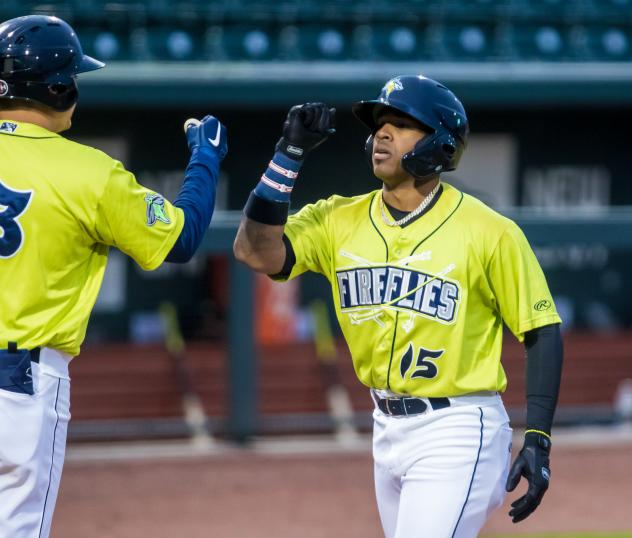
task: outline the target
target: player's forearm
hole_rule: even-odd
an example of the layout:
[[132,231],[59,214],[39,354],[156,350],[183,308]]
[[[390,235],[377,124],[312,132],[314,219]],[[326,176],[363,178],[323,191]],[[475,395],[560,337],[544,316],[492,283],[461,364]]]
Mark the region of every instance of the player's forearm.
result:
[[525,344],[527,353],[526,378],[527,420],[527,430],[534,430],[550,434],[551,427],[558,398],[561,377],[563,358],[563,348],[559,323],[542,327],[529,332],[525,336]]
[[185,122],[185,131],[191,155],[185,174],[185,179],[174,205],[182,210],[184,214],[184,225],[178,238],[166,258],[167,262],[182,263],[189,261],[201,243],[212,217],[215,203],[215,195],[218,181],[220,164],[227,152],[226,128],[213,116],[207,116],[202,120],[190,119]]
[[245,216],[241,222],[233,246],[233,251],[236,259],[258,272],[269,274],[276,274],[282,271],[285,260],[286,251],[283,239],[284,225],[268,225],[255,221]]
[[189,261],[198,248],[211,221],[214,209],[217,184],[219,173],[219,162],[213,166],[209,163],[201,164],[193,161],[187,168],[184,182],[176,199],[173,204],[183,210],[185,218],[184,226],[177,240],[167,257],[165,261],[177,263],[185,263]]
[[[287,220],[291,194],[303,162],[309,152],[322,143],[335,132],[334,125],[335,110],[322,103],[307,103],[292,107],[284,123],[282,136],[277,143],[273,157],[251,194],[244,208],[244,215],[235,240],[233,249],[236,259],[246,264],[253,270],[271,275],[276,275],[287,270],[286,263],[286,246],[283,238],[285,224]],[[291,266],[291,256],[288,261]]]

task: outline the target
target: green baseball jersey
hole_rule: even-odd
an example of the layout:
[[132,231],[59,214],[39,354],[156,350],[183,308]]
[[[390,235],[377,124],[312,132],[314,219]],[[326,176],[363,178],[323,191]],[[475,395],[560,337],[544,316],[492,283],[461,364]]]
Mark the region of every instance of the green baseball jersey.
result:
[[21,348],[49,346],[76,356],[84,337],[89,315],[96,299],[105,271],[109,246],[114,246],[134,258],[143,269],[153,269],[160,265],[179,236],[184,220],[183,213],[159,195],[141,186],[123,166],[100,151],[68,140],[41,127],[32,124],[0,120],[0,306],[0,348],[7,348],[7,341],[16,341]]
[[443,192],[432,208],[420,218],[403,228],[385,225],[380,210],[380,190],[352,198],[335,196],[308,206],[289,218],[284,230],[294,249],[296,262],[288,278],[293,278],[308,270],[326,275],[331,285],[337,317],[350,350],[357,376],[367,386],[403,394],[432,397],[452,396],[486,390],[505,391],[506,377],[501,364],[503,321],[518,339],[522,341],[524,333],[541,326],[561,322],[540,266],[523,233],[514,222],[497,213],[478,200],[443,182]]

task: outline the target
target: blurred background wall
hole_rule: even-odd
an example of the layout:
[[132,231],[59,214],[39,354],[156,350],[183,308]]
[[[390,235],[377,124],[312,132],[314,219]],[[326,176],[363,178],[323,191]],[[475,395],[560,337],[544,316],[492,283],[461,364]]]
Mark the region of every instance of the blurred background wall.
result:
[[[142,272],[132,261],[113,251],[103,288],[90,323],[83,357],[75,363],[74,439],[122,432],[105,426],[104,419],[141,420],[131,431],[177,433],[182,389],[164,352],[165,326],[158,307],[168,301],[177,308],[179,325],[189,345],[194,384],[209,419],[219,431],[230,431],[231,415],[244,435],[269,429],[329,429],[333,424],[326,412],[325,387],[331,382],[321,375],[314,339],[314,299],[328,300],[328,285],[321,277],[305,276],[285,300],[285,312],[274,311],[276,288],[236,267],[229,252],[241,208],[271,155],[288,107],[307,101],[325,101],[337,107],[338,131],[304,167],[292,202],[295,208],[332,194],[353,195],[380,187],[362,155],[366,132],[349,112],[353,101],[374,98],[390,76],[421,73],[444,82],[462,99],[471,120],[472,136],[460,169],[445,179],[515,219],[525,228],[546,273],[567,331],[571,387],[563,389],[561,417],[572,421],[613,421],[620,417],[616,402],[625,379],[632,376],[632,280],[632,196],[630,134],[632,119],[632,1],[626,0],[174,0],[68,0],[50,1],[2,0],[0,19],[33,13],[59,15],[75,27],[87,53],[108,63],[106,69],[80,77],[80,102],[69,137],[100,148],[123,161],[141,183],[174,199],[189,155],[181,128],[185,118],[214,114],[229,127],[229,153],[223,165],[216,215],[202,251],[186,266],[167,265],[152,273]],[[345,349],[333,328],[343,383],[352,391],[358,425],[368,424],[369,399],[353,378]],[[522,350],[509,343],[507,365],[516,379],[508,396],[516,421],[521,419]],[[130,382],[129,395],[119,371],[131,368],[143,373],[146,387],[139,404],[138,387]],[[263,335],[254,331],[261,316],[280,321],[280,334]],[[146,427],[152,421],[172,417],[171,429]],[[292,382],[298,394],[278,396]],[[233,416],[235,406],[245,406],[240,418]],[[112,401],[112,411],[103,410],[103,401]],[[250,390],[253,398],[238,398]]]

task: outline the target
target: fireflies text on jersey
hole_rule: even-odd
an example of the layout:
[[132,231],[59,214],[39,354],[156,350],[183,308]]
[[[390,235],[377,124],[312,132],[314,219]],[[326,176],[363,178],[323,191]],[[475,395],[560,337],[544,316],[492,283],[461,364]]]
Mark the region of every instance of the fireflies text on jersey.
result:
[[419,313],[448,323],[454,320],[458,307],[460,296],[460,288],[455,282],[412,270],[389,266],[352,269],[337,272],[337,278],[341,309],[361,309],[365,307],[389,307],[414,311]]

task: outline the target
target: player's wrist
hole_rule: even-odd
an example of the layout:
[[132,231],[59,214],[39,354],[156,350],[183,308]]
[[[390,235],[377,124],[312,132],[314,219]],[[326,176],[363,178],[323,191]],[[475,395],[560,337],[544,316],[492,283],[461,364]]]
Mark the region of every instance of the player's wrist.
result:
[[546,432],[540,430],[534,429],[526,429],[524,437],[524,446],[536,446],[548,453],[550,452],[552,444],[551,436]]
[[188,166],[199,165],[207,169],[211,175],[217,175],[221,159],[216,150],[202,146],[199,146],[192,149],[189,161]]
[[307,154],[308,150],[301,144],[290,142],[286,137],[281,137],[278,141],[275,147],[276,154],[280,154],[287,159],[288,159],[301,165]]
[[277,151],[269,163],[268,167],[262,176],[254,191],[260,198],[274,202],[289,204],[292,192],[302,163],[289,158],[281,152]]

